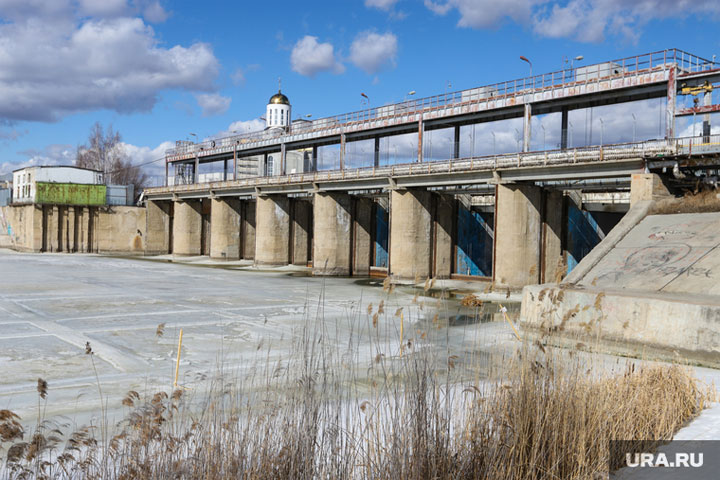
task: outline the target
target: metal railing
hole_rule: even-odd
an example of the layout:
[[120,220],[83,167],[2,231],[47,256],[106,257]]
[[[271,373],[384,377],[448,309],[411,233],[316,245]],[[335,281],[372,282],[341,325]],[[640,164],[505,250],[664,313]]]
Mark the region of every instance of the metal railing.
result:
[[[691,73],[715,69],[715,63],[701,57],[676,49],[669,49],[590,65],[541,74],[480,87],[402,102],[318,119],[308,122],[297,123],[293,125],[291,135],[308,133],[398,117],[415,115],[424,111],[500,99],[539,92],[560,87],[574,86],[645,73],[655,70],[662,71],[675,64],[680,73]],[[239,145],[278,138],[287,134],[281,130],[253,132],[214,139],[198,143],[178,141],[176,148],[167,150],[166,156],[177,156],[196,153],[219,148],[230,148]]]
[[[182,183],[185,189],[192,190],[201,185],[218,185],[230,182],[234,187],[275,185],[340,181],[346,180],[445,173],[458,173],[474,171],[487,171],[512,168],[539,167],[619,161],[634,158],[644,158],[661,157],[675,154],[690,144],[688,137],[668,140],[651,140],[640,142],[540,151],[510,153],[426,162],[416,162],[401,164],[299,173],[294,174],[251,177],[228,182]],[[720,135],[716,135],[714,140],[720,142]]]

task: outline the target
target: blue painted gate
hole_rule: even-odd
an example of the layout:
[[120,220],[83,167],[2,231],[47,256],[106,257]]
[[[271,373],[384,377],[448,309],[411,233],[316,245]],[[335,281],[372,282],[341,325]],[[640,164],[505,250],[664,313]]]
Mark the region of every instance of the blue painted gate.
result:
[[373,266],[375,267],[388,268],[388,256],[389,220],[388,211],[379,204],[375,203],[374,253],[373,258]]
[[457,211],[457,243],[454,273],[464,275],[491,277],[492,273],[492,264],[494,228],[493,214],[468,209],[459,203]]
[[581,260],[604,238],[604,234],[590,212],[579,209],[576,204],[572,202],[568,202],[568,220],[567,243],[567,273],[570,273]]

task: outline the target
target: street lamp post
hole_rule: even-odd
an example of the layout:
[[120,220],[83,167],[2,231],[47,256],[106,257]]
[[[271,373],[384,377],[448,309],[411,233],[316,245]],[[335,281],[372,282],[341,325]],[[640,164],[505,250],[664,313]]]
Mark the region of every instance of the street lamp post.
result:
[[528,58],[524,56],[520,56],[519,59],[528,63],[530,68],[530,77],[534,76],[533,75],[532,68],[532,63]]
[[517,128],[515,128],[516,134],[516,147],[518,152],[520,152],[520,144],[522,136]]
[[633,144],[636,140],[636,117],[634,113],[631,114],[631,115],[633,119],[633,139],[632,137]]
[[543,132],[543,150],[546,150],[546,130],[543,124],[541,122],[541,125],[540,125]]
[[497,154],[496,153],[496,139],[495,132],[493,131],[491,132],[493,139],[493,155]]
[[602,117],[599,118],[601,125],[601,130],[600,143],[601,147],[603,145],[604,127],[604,121]]

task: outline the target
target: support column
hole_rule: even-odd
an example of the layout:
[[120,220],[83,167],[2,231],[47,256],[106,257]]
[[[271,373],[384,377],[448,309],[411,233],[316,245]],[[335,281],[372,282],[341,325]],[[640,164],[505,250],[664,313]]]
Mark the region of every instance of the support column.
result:
[[196,200],[174,202],[174,208],[173,235],[173,254],[184,256],[196,256],[201,254],[202,208],[201,202]]
[[67,209],[67,251],[69,253],[73,253],[77,251],[76,244],[77,235],[76,232],[76,228],[77,224],[76,219],[76,207],[70,205]]
[[417,163],[423,163],[423,146],[424,126],[422,117],[421,115],[418,121],[418,140]]
[[287,154],[285,142],[281,144],[280,160],[280,164],[279,175],[282,175],[281,176],[286,174],[286,164]]
[[47,206],[48,210],[47,231],[46,233],[47,237],[47,251],[52,252],[59,252],[59,209],[57,205]]
[[353,230],[354,242],[352,270],[352,275],[366,276],[370,274],[370,264],[372,257],[372,252],[373,244],[372,239],[373,219],[373,208],[374,202],[372,198],[362,197],[355,198]]
[[199,157],[196,155],[194,164],[193,181],[195,184],[199,183]]
[[395,190],[391,191],[390,214],[390,275],[399,278],[422,281],[431,276],[432,238],[431,192],[418,189],[410,190]]
[[170,214],[171,202],[153,201],[148,200],[146,210],[146,236],[145,255],[161,255],[170,253]]
[[631,207],[640,201],[647,201],[645,200],[655,201],[659,199],[670,197],[670,193],[663,183],[659,175],[655,174],[633,174],[631,180],[631,196],[630,203]]
[[289,198],[282,195],[257,196],[256,211],[256,241],[255,264],[260,265],[285,265],[289,264],[290,226],[290,215]]
[[67,228],[68,214],[67,216],[68,206],[59,206],[58,209],[58,251],[63,252],[68,252],[68,241]]
[[460,157],[460,127],[459,125],[454,127],[454,141],[453,158],[455,158],[456,159]]
[[[341,170],[345,168],[346,142],[346,137],[343,131],[340,136],[340,168]],[[317,148],[315,145],[313,148],[313,165],[315,165],[317,160]],[[317,170],[314,166],[313,171]]]
[[226,158],[225,160],[224,158],[223,163],[224,168],[223,173],[223,181],[227,181],[227,166],[228,162]]
[[[703,123],[702,127],[703,131],[703,143],[710,143],[711,127],[711,117],[709,113],[708,113],[703,116]],[[712,95],[711,91],[705,91],[704,96],[704,101],[703,103],[705,107],[710,107],[712,104]]]
[[312,203],[308,201],[297,199],[291,199],[292,217],[292,264],[296,265],[307,266],[311,259],[310,244],[311,246],[312,213]]
[[493,278],[495,283],[500,285],[518,288],[531,284],[538,284],[540,277],[540,258],[542,223],[542,198],[540,186],[511,184],[509,185],[497,185],[496,191],[495,238],[495,265]]
[[450,278],[452,273],[453,257],[453,218],[457,214],[455,208],[455,200],[452,196],[444,195],[436,195],[434,205],[434,220],[433,233],[434,237],[433,268],[433,278]]
[[564,198],[563,192],[559,190],[546,190],[544,193],[544,211],[543,232],[542,263],[540,283],[544,283],[559,282],[562,276],[566,272],[562,271],[563,259],[563,244],[562,240],[563,230],[563,214],[564,210],[563,206]]
[[564,150],[568,148],[568,131],[569,111],[567,107],[563,107],[561,113],[561,149]]
[[351,262],[353,246],[352,229],[352,197],[344,193],[323,193],[315,193],[314,200],[314,238],[313,275],[351,275]]
[[82,207],[80,210],[80,217],[78,222],[79,228],[79,251],[85,253],[90,252],[90,243],[89,245],[90,237],[90,209],[87,207]]
[[375,136],[374,141],[374,166],[377,167],[380,165],[380,138]]
[[524,115],[523,138],[523,152],[529,152],[531,148],[531,127],[532,109],[530,103],[526,103],[524,106]]
[[240,200],[236,198],[213,198],[211,207],[210,234],[210,257],[214,259],[231,260],[236,260],[240,258],[240,233],[241,225]]
[[255,260],[256,238],[256,201],[243,201],[242,236],[242,258],[248,260]]
[[668,79],[667,92],[666,123],[666,139],[674,138],[675,134],[675,117],[676,105],[677,83],[677,66],[672,66],[669,71]]

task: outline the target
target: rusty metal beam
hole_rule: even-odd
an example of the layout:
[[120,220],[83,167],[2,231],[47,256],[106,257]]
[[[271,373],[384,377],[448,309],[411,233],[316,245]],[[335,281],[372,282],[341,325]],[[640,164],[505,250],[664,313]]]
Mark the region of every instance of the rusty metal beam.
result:
[[676,117],[696,115],[714,113],[720,112],[720,104],[715,104],[713,105],[685,108],[677,110],[675,115]]

